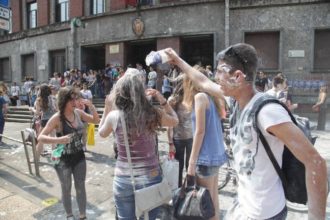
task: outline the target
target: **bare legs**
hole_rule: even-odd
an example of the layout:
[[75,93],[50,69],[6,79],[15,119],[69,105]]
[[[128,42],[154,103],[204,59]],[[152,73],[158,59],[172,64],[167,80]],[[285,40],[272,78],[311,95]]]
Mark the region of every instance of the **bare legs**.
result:
[[209,220],[219,220],[219,207],[218,188],[218,174],[214,175],[216,176],[213,176],[205,178],[201,178],[197,177],[197,184],[206,188],[210,191],[210,192],[214,207],[215,207],[215,216]]

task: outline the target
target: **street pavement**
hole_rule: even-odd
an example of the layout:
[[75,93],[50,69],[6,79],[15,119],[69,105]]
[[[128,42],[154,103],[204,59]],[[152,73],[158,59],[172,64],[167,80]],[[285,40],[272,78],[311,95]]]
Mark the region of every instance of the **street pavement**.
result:
[[[8,144],[0,147],[0,220],[28,220],[32,219],[47,220],[56,220],[65,219],[65,213],[62,204],[60,200],[61,196],[60,184],[56,175],[55,171],[47,158],[41,158],[40,173],[42,177],[37,177],[29,173],[23,145],[7,139],[2,140]],[[112,194],[112,182],[114,171],[115,162],[113,148],[112,150],[113,136],[103,139],[96,135],[96,145],[93,147],[88,147],[88,152],[86,153],[87,165],[86,190],[87,192],[87,215],[88,219],[115,219],[115,212]],[[313,131],[313,133],[319,137],[316,142],[315,147],[327,161],[328,169],[328,175],[330,171],[330,123],[328,123],[326,131]],[[219,193],[221,218],[225,214],[232,202],[235,196],[235,187],[230,183]],[[21,140],[21,136],[20,131],[30,126],[29,124],[11,123],[6,123],[5,128],[4,135]],[[160,155],[166,154],[167,146],[166,136],[165,132],[159,132],[159,139]],[[290,210],[287,219],[294,220],[300,220],[307,219],[307,212],[299,212]],[[72,203],[75,216],[79,215],[75,197],[74,186],[72,192]],[[327,219],[330,219],[330,205],[328,201],[327,208]]]

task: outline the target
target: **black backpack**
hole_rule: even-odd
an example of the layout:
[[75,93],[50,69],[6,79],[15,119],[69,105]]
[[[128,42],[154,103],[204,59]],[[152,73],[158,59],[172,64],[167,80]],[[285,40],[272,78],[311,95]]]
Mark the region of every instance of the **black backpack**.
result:
[[306,204],[308,199],[307,194],[305,174],[305,168],[303,164],[296,158],[286,146],[284,146],[283,156],[282,163],[282,170],[276,160],[265,138],[257,126],[257,118],[258,114],[264,105],[271,103],[275,103],[279,104],[286,109],[292,120],[304,133],[307,138],[314,144],[315,139],[313,139],[310,131],[309,120],[306,118],[293,115],[284,103],[280,102],[279,100],[269,96],[265,95],[265,96],[260,97],[253,108],[254,114],[254,126],[261,141],[272,163],[282,182],[285,194],[287,200],[294,203],[302,204]]

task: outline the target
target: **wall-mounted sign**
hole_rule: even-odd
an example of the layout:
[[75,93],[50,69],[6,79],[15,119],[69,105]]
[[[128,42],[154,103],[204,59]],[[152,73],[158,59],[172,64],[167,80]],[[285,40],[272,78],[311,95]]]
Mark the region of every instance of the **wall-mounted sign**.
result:
[[288,57],[295,58],[301,58],[305,57],[305,51],[303,50],[289,50],[288,53]]
[[0,18],[0,29],[7,30],[8,32],[9,28],[9,21],[2,18]]
[[10,10],[6,8],[0,6],[0,17],[2,18],[9,19],[10,15]]
[[132,27],[133,31],[134,32],[136,36],[141,37],[143,35],[145,27],[144,24],[143,20],[139,17],[137,18],[135,18],[132,23]]
[[46,66],[44,65],[39,65],[38,69],[41,70],[46,70]]
[[112,44],[114,45],[110,45],[109,48],[109,52],[110,54],[114,54],[119,53],[119,44]]

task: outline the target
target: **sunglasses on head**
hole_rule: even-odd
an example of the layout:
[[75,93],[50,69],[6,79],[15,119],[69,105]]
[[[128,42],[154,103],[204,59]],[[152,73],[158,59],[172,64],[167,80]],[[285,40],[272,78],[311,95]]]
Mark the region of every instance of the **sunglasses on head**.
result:
[[230,57],[234,57],[238,60],[241,65],[242,63],[243,71],[244,73],[245,71],[246,65],[248,61],[246,59],[242,58],[240,54],[237,52],[233,46],[230,46],[224,53],[225,56]]

